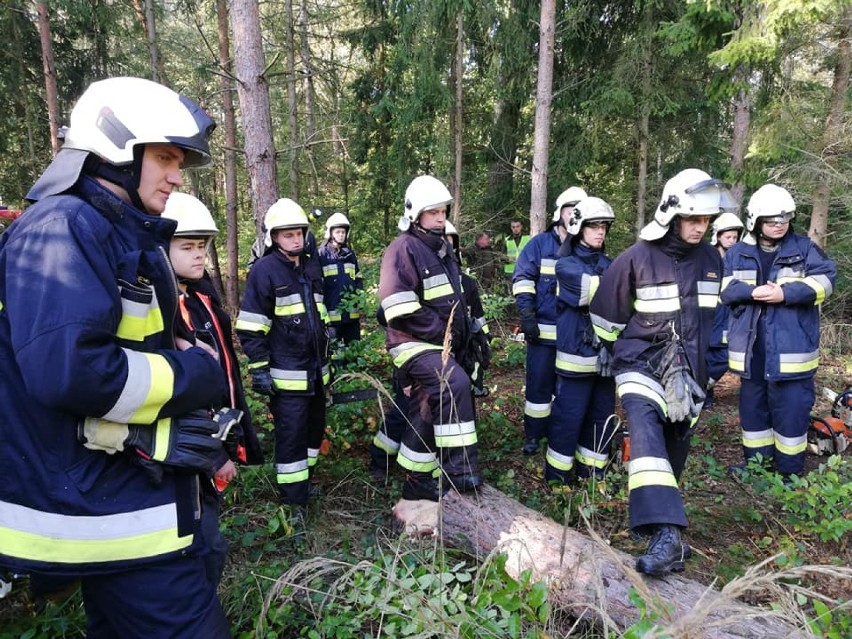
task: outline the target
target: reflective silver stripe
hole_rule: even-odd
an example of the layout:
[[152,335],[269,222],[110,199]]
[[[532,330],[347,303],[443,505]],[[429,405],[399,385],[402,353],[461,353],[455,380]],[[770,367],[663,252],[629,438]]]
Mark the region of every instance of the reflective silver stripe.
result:
[[668,413],[664,389],[657,381],[638,372],[628,372],[616,376],[617,396],[621,398],[629,394],[636,394],[642,396],[658,405],[666,416]]
[[348,275],[351,279],[355,279],[356,275],[355,274],[355,265],[350,263],[345,263],[343,266],[344,273]]
[[253,313],[245,311],[240,311],[237,321],[237,328],[240,328],[240,323],[248,325],[270,328],[272,324],[272,320],[263,314]]
[[597,369],[598,356],[581,356],[563,352],[557,350],[555,369],[572,372],[585,373],[595,373]]
[[698,306],[704,308],[715,308],[719,301],[720,285],[720,281],[714,281],[700,280],[697,282],[698,302]]
[[326,277],[333,277],[337,276],[338,272],[338,266],[335,264],[331,264],[323,266],[323,275]]
[[600,276],[594,276],[584,273],[581,278],[581,290],[578,302],[578,306],[588,306],[590,303],[600,283]]
[[419,299],[414,291],[403,291],[388,296],[381,301],[381,305],[385,312],[386,319],[389,321],[395,318],[414,313],[421,308]]
[[536,403],[525,401],[524,414],[530,417],[537,418],[543,418],[549,416],[551,413],[551,403]]
[[830,279],[824,275],[816,275],[804,278],[803,283],[815,290],[816,294],[815,304],[820,304],[834,291]]
[[612,322],[601,316],[596,314],[590,313],[590,318],[594,326],[599,328],[608,334],[617,334],[624,330],[626,323],[618,323]]
[[512,293],[516,296],[522,293],[526,293],[535,294],[535,282],[531,280],[519,280],[513,283]]
[[636,299],[634,302],[634,307],[637,312],[651,313],[670,312],[680,310],[680,303],[678,286],[675,283],[670,285],[641,287],[636,289]]
[[546,275],[554,275],[555,273],[556,259],[542,259],[540,265],[540,273]]
[[475,433],[475,423],[473,420],[458,423],[440,424],[434,426],[435,437],[444,437],[462,435],[473,433]]
[[641,472],[650,471],[658,471],[672,473],[674,472],[668,460],[664,458],[654,457],[639,457],[629,461],[628,471],[630,475]]
[[608,460],[608,456],[606,454],[597,452],[582,446],[578,445],[576,452],[577,455],[593,459],[599,462],[605,462]]
[[399,448],[401,454],[403,454],[406,458],[419,463],[425,463],[436,462],[437,458],[435,452],[415,452],[404,444],[402,444]]
[[776,278],[776,282],[780,284],[784,280],[802,280],[805,276],[805,270],[801,267],[797,268],[783,267],[779,269]]
[[322,294],[315,293],[313,296],[315,301],[318,305],[324,305],[324,295]]
[[756,285],[757,279],[757,269],[743,269],[741,270],[733,270],[731,277],[744,283],[751,285]]
[[425,300],[433,300],[440,297],[448,296],[453,294],[453,290],[449,280],[446,274],[441,274],[430,277],[423,280],[423,296]]
[[320,452],[318,448],[309,448],[307,449],[309,465],[313,465],[316,461],[318,457]]
[[560,470],[570,470],[574,464],[574,458],[554,451],[549,445],[546,452],[546,461],[552,466]]
[[291,463],[275,463],[276,474],[291,474],[303,471],[308,470],[309,466],[307,458]]
[[420,342],[406,342],[390,349],[389,353],[393,360],[394,366],[401,367],[411,358],[423,352],[430,351],[439,351],[443,350],[441,346]]
[[473,318],[473,326],[474,330],[481,330],[485,326],[487,321],[485,317]]
[[544,324],[538,324],[539,332],[539,338],[542,339],[552,340],[556,340],[557,332],[556,325]]
[[780,361],[783,363],[805,363],[819,358],[819,351],[813,351],[806,353],[789,353],[780,355]]
[[776,449],[780,452],[789,455],[795,455],[804,452],[807,448],[807,436],[806,434],[796,437],[785,437],[775,432],[774,435]]
[[798,373],[810,371],[818,367],[819,361],[819,351],[815,351],[807,353],[788,353],[779,355],[779,371],[782,373]]
[[[66,515],[45,512],[6,502],[0,502],[0,528],[12,530],[23,533],[60,540],[86,540],[103,541],[114,540],[157,532],[177,527],[177,517],[175,504],[168,504],[130,512],[96,516]],[[146,556],[141,551],[138,556]]]
[[174,373],[168,361],[160,355],[139,352],[121,348],[127,360],[128,374],[121,392],[114,406],[102,417],[106,420],[119,423],[152,423],[157,417],[162,406],[171,399],[174,388]]
[[735,351],[729,349],[728,354],[728,360],[729,368],[733,371],[745,371],[745,363],[746,353]]
[[378,447],[389,453],[399,451],[400,447],[400,442],[392,439],[383,431],[379,430],[374,437],[374,441]]
[[291,295],[279,297],[276,297],[275,302],[275,306],[290,306],[303,303],[299,294],[291,294]]

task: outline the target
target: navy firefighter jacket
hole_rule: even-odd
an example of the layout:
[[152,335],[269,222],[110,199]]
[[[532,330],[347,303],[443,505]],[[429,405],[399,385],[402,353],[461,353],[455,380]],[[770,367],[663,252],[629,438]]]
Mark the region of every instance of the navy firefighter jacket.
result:
[[555,270],[558,281],[557,300],[557,338],[556,373],[568,376],[582,376],[596,374],[599,370],[600,341],[595,334],[589,314],[589,305],[597,292],[601,276],[613,261],[602,251],[595,251],[577,242],[571,247],[570,252],[566,251],[567,244],[563,245]]
[[15,571],[64,573],[70,575],[95,574],[137,564],[160,561],[204,549],[197,511],[201,476],[168,471],[157,485],[133,461],[137,453],[93,448],[83,443],[89,427],[107,423],[121,431],[128,424],[148,425],[167,441],[173,417],[210,406],[224,390],[220,365],[200,348],[175,351],[173,331],[177,308],[177,283],[165,252],[176,222],[145,214],[125,203],[91,179],[83,176],[68,193],[48,196],[31,206],[0,240],[0,440],[0,565]]
[[716,249],[706,242],[693,245],[685,243],[670,230],[662,239],[654,241],[639,241],[617,257],[602,277],[599,288],[590,305],[591,318],[597,334],[613,353],[613,370],[618,385],[627,380],[659,391],[662,371],[656,370],[661,354],[676,332],[682,342],[693,377],[700,387],[706,387],[707,377],[705,360],[721,283],[722,260]]
[[340,308],[341,298],[348,292],[352,292],[363,289],[363,280],[359,270],[357,258],[353,250],[348,246],[334,248],[330,241],[326,241],[318,248],[317,255],[322,268],[324,287],[324,301],[328,314],[328,324],[333,325],[355,322],[360,318],[360,313],[356,311],[347,311]]
[[413,227],[402,233],[386,248],[382,261],[379,288],[379,300],[387,321],[386,345],[396,365],[401,366],[410,358],[427,350],[441,350],[445,331],[452,316],[452,346],[454,351],[464,347],[469,329],[464,294],[461,289],[460,266],[450,246],[443,237],[423,232]]
[[562,242],[554,225],[550,229],[533,237],[522,250],[515,265],[512,289],[521,317],[530,312],[534,313],[539,326],[540,335],[534,341],[553,346],[557,338],[557,321],[556,298],[557,282],[555,269],[557,257]]
[[[725,259],[725,268],[721,301],[731,308],[728,332],[729,369],[746,378],[750,377],[755,337],[760,331],[765,337],[765,363],[764,372],[767,380],[807,378],[814,375],[819,362],[819,305],[832,293],[836,276],[836,265],[820,248],[807,237],[788,232],[778,247],[768,273],[762,273],[758,247],[751,233],[727,252]],[[768,281],[778,283],[784,291],[784,301],[779,304],[756,303],[752,298],[754,287]],[[761,331],[756,324],[760,321],[766,322]]]
[[321,390],[317,382],[329,383],[328,336],[325,324],[326,312],[323,300],[322,274],[316,258],[303,255],[298,266],[275,247],[271,247],[252,267],[249,273],[239,315],[235,327],[244,351],[249,359],[249,368],[269,367],[276,390],[311,396]]

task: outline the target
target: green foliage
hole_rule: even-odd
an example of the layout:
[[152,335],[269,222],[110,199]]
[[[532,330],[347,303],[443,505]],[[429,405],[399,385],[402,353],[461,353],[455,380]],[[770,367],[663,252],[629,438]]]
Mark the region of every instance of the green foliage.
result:
[[815,616],[808,621],[809,630],[816,636],[826,639],[845,639],[852,636],[852,614],[850,614],[850,602],[832,609],[822,601],[818,599],[812,599],[811,602]]
[[[655,608],[649,607],[648,603],[641,596],[635,586],[632,585],[628,593],[628,598],[640,612],[640,620],[626,629],[622,636],[622,639],[641,639],[647,636],[653,637],[655,639],[670,639],[671,635],[661,632],[658,623],[661,617]],[[674,610],[671,605],[665,606],[665,604],[659,600],[655,600],[655,605],[659,608],[669,608],[670,615]]]

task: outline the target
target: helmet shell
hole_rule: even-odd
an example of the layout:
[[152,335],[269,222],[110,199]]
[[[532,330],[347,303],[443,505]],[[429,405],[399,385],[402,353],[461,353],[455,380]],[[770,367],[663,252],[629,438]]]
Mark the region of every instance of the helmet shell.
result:
[[727,184],[698,169],[690,168],[682,171],[666,182],[660,202],[654,215],[654,219],[641,230],[640,239],[651,241],[663,238],[675,217],[684,217],[717,216],[726,211],[736,212],[739,208]]
[[731,212],[725,212],[715,219],[711,228],[711,242],[714,246],[719,244],[719,234],[726,231],[735,230],[741,232],[744,226],[738,215]]
[[554,212],[552,218],[552,222],[559,222],[561,218],[561,211],[564,206],[572,206],[581,200],[587,197],[585,190],[580,187],[572,186],[565,190],[557,197]]
[[404,212],[399,224],[400,230],[407,230],[411,223],[416,223],[422,211],[449,205],[454,201],[447,187],[439,180],[432,176],[424,175],[417,177],[411,182],[406,190]]
[[610,224],[615,221],[615,215],[611,206],[601,198],[593,197],[586,197],[577,202],[567,224],[566,229],[569,234],[575,236],[579,235],[584,224],[592,222],[606,222]]
[[337,228],[345,228],[347,239],[349,234],[350,227],[350,223],[346,215],[340,212],[335,212],[326,220],[325,225],[324,239],[330,239],[332,229]]
[[218,233],[218,228],[209,209],[197,198],[189,194],[174,191],[168,198],[165,209],[162,214],[163,218],[172,219],[178,222],[174,237],[215,237]]
[[795,202],[788,190],[774,184],[765,184],[754,193],[749,200],[747,207],[746,229],[750,233],[754,232],[758,218],[771,217],[788,214],[792,220],[795,216]]
[[265,245],[270,248],[273,243],[271,233],[276,230],[284,229],[303,228],[303,233],[307,234],[309,224],[307,216],[303,208],[290,198],[281,198],[272,205],[267,211],[264,217],[265,237]]

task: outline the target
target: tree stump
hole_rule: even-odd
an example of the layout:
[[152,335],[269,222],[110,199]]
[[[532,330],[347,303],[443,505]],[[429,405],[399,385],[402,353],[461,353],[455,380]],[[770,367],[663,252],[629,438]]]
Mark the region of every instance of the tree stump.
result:
[[[658,610],[658,618],[675,637],[701,637],[707,639],[788,639],[807,636],[776,613],[746,605],[699,583],[674,574],[661,579],[644,577],[634,571],[632,557],[584,534],[555,522],[489,486],[484,486],[475,494],[461,495],[452,491],[443,498],[441,508],[424,502],[400,501],[394,508],[395,518],[412,534],[439,533],[446,544],[472,552],[481,561],[493,552],[507,554],[506,570],[516,579],[525,569],[531,569],[533,581],[544,580],[549,583],[551,600],[555,608],[565,609],[575,617],[588,619],[603,627],[625,629],[640,620],[640,612],[629,599],[630,586],[635,586],[650,609]],[[662,605],[652,603],[656,598]]]

